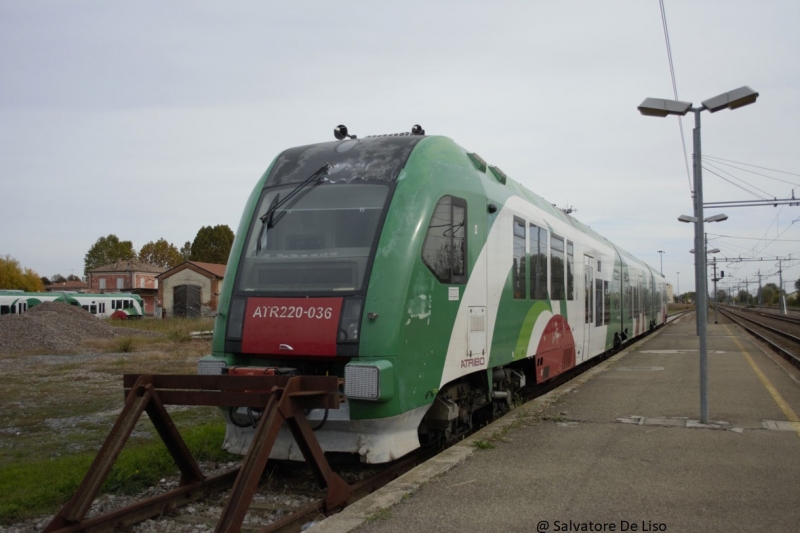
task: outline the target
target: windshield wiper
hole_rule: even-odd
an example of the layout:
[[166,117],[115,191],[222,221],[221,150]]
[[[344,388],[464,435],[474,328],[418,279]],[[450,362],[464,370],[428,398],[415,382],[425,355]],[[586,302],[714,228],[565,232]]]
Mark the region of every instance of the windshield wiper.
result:
[[262,223],[257,242],[256,251],[261,251],[261,242],[263,234],[270,229],[285,215],[285,211],[276,217],[274,216],[276,212],[290,201],[299,199],[300,193],[308,187],[319,185],[322,181],[322,177],[328,174],[332,166],[329,162],[320,168],[286,195],[283,199],[280,199],[280,194],[276,194],[268,209],[260,218]]

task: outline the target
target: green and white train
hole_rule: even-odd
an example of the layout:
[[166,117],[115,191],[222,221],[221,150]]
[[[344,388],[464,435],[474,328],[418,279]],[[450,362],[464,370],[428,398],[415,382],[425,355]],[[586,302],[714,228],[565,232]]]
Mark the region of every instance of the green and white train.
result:
[[144,303],[139,295],[127,293],[88,293],[54,292],[47,293],[0,290],[0,315],[11,314],[22,314],[30,308],[46,302],[60,302],[79,307],[100,318],[107,318],[112,317],[121,319],[134,318],[141,318],[144,313]]
[[[508,408],[516,392],[524,386],[535,386],[666,322],[666,280],[656,271],[447,138],[427,135],[417,126],[409,133],[355,139],[341,126],[335,130],[338,141],[292,148],[281,153],[259,180],[248,201],[235,238],[220,297],[213,339],[213,353],[200,361],[201,374],[260,372],[303,375],[335,375],[344,378],[346,401],[338,411],[309,413],[323,451],[356,454],[366,463],[388,462],[432,441],[457,437],[481,419]],[[235,408],[226,411],[227,427],[225,448],[236,453],[246,453],[258,414]],[[273,449],[272,458],[303,460],[289,432],[284,432]]]

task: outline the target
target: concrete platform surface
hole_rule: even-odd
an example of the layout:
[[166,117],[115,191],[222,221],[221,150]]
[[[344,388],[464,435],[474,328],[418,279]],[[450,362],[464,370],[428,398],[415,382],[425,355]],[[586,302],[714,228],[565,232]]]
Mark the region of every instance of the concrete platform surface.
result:
[[692,314],[666,327],[553,392],[518,409],[367,498],[308,529],[316,533],[355,531],[359,533],[470,532],[657,531],[683,532],[800,532],[800,372],[767,352],[734,324],[709,324],[709,425],[700,424],[698,343]]

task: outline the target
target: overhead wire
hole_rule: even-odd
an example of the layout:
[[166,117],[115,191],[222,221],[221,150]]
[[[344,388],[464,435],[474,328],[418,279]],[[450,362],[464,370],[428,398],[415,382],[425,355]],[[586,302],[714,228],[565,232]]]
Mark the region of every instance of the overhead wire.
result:
[[[750,194],[756,197],[761,197],[754,192],[728,179],[716,172],[712,168],[727,175],[751,188],[770,196],[761,200],[768,200],[779,195],[772,195],[728,171],[716,165],[723,165],[739,171],[746,172],[764,178],[794,186],[791,190],[791,197],[795,198],[795,189],[800,188],[800,183],[775,177],[743,167],[749,167],[766,171],[778,173],[790,176],[800,176],[800,174],[732,160],[708,155],[702,155],[703,168],[708,172],[715,175]],[[747,249],[734,245],[734,248],[743,248],[745,257],[754,258],[765,253],[773,244],[789,242],[800,242],[792,239],[780,239],[781,236],[791,229],[794,223],[800,221],[800,217],[792,222],[781,232],[778,224],[780,216],[783,210],[783,205],[760,238],[721,236],[732,239],[743,239],[756,241],[753,246]],[[776,225],[776,236],[770,240],[768,236],[773,225]],[[794,262],[784,265],[784,271],[795,266]],[[770,276],[775,274],[769,271],[763,276]],[[744,267],[744,262],[740,265]]]
[[[674,99],[678,101],[678,95],[677,86],[668,29],[665,9],[663,0],[659,0],[662,23],[664,34],[673,91]],[[694,194],[689,166],[685,139],[682,122],[682,117],[678,116],[678,123],[682,146],[687,177],[689,184],[689,191]]]
[[[705,154],[703,154],[701,158],[709,158],[738,164],[771,171],[800,177],[800,174],[768,168],[736,161],[734,161]],[[790,184],[800,185],[795,183],[789,182],[785,182]],[[776,177],[771,179],[777,179]]]
[[[748,237],[743,237],[727,235],[717,234],[708,233],[709,236],[713,236],[719,238],[725,238],[745,240],[762,240],[762,238]],[[800,240],[792,239],[776,239],[772,242],[800,242]]]
[[[791,197],[794,198],[794,190],[800,187],[800,183],[785,180],[771,176],[748,169],[739,167],[738,165],[743,165],[779,173],[797,176],[800,176],[799,174],[762,167],[715,157],[703,155],[702,160],[707,164],[714,163],[727,166],[741,171],[746,172],[769,179],[794,186],[791,190]],[[743,182],[745,181],[740,178],[736,178]],[[733,176],[734,175],[726,171],[729,175]],[[737,163],[735,165],[731,163]],[[775,198],[777,195],[773,195]]]
[[[713,174],[745,191],[762,200],[768,200],[774,198],[775,196],[751,184],[750,184],[728,172],[715,166],[711,163],[706,163],[703,167],[703,169]],[[734,183],[720,174],[711,170],[712,168],[718,171],[729,175],[730,177],[743,183],[747,186],[752,188],[760,192],[766,196],[761,196],[751,191],[749,191],[743,187]]]

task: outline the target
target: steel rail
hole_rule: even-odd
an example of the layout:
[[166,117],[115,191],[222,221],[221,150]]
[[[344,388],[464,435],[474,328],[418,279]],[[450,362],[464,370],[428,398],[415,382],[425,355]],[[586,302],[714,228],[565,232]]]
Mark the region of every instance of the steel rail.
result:
[[744,329],[749,333],[758,339],[764,342],[775,352],[785,359],[795,367],[800,368],[800,357],[796,354],[789,351],[782,347],[754,329],[746,325],[743,321],[747,321],[780,335],[796,341],[800,346],[800,338],[793,336],[789,334],[764,325],[756,321],[740,315],[730,312],[730,310],[721,308],[720,313]]
[[[440,447],[428,450],[417,450],[391,464],[383,470],[372,476],[351,485],[353,491],[351,496],[341,508],[351,505],[371,493],[379,489],[413,468],[438,454],[441,450]],[[255,533],[295,533],[300,531],[305,524],[317,518],[330,516],[339,510],[325,510],[325,499],[320,499],[305,506],[267,526],[257,529]]]
[[[755,315],[762,316],[771,319],[779,320],[793,324],[800,324],[800,318],[796,317],[792,317],[784,315],[780,315],[751,309],[737,309],[736,311],[740,312],[751,313]],[[734,312],[729,306],[720,306],[720,310],[725,307]]]

